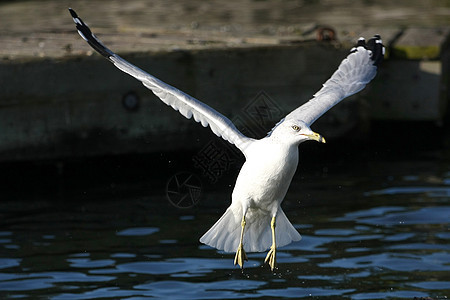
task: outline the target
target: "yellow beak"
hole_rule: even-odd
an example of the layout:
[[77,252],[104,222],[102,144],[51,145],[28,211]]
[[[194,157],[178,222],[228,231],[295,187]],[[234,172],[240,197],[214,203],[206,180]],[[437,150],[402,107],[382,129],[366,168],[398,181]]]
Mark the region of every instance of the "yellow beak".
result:
[[313,132],[312,134],[306,134],[305,136],[309,137],[312,140],[314,140],[321,143],[326,143],[325,139],[324,138],[324,137],[317,133]]

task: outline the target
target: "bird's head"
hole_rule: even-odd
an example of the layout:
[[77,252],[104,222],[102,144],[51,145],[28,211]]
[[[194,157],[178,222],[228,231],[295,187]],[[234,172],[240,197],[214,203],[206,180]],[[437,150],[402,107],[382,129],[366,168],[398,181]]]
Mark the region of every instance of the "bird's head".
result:
[[287,143],[294,144],[299,144],[305,141],[312,140],[323,143],[327,141],[319,134],[311,130],[309,126],[302,121],[294,120],[286,120],[277,125],[271,133],[271,137]]

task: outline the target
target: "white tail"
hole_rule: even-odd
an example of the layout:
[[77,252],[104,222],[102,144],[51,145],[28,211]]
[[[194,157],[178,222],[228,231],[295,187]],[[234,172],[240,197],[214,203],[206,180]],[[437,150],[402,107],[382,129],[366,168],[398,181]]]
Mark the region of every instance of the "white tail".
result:
[[[217,222],[200,238],[200,242],[226,252],[235,252],[238,247],[241,232],[242,210],[241,205],[231,205]],[[246,224],[244,234],[244,250],[248,252],[262,252],[268,249],[272,243],[272,237],[270,225],[272,215],[268,214],[261,215],[259,209],[258,216],[253,218],[251,209],[248,210],[246,218]],[[275,230],[277,247],[285,246],[293,241],[297,241],[301,239],[300,235],[287,218],[282,209],[280,207],[276,219],[276,225]]]

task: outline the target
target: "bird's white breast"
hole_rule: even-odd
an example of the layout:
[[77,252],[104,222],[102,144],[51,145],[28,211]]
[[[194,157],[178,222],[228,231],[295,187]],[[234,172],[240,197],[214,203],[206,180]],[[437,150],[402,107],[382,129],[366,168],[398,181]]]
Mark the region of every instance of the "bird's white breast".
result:
[[233,203],[237,203],[246,204],[250,207],[258,208],[271,211],[274,206],[278,207],[285,195],[287,191],[298,164],[298,147],[295,145],[288,145],[275,143],[266,139],[255,142],[246,149],[246,155],[247,159],[242,168],[237,179],[233,195]]

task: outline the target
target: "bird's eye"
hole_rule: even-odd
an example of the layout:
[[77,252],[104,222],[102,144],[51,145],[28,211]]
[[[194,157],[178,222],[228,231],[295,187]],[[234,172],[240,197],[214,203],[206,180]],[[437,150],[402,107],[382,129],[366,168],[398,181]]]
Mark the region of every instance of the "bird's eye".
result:
[[300,130],[300,127],[296,125],[293,125],[292,128],[293,130],[298,131]]

